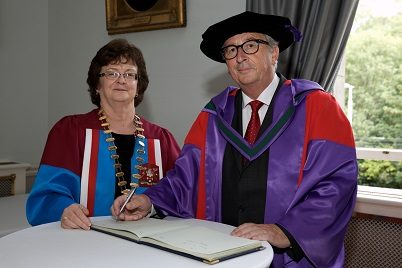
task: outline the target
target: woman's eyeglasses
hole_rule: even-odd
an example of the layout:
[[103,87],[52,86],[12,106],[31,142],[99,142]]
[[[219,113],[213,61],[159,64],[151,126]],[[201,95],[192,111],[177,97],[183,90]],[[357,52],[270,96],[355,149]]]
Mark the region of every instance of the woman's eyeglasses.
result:
[[121,75],[124,79],[131,81],[135,81],[138,80],[138,76],[139,77],[137,73],[128,72],[126,73],[121,73],[113,71],[105,71],[107,72],[100,73],[99,72],[98,77],[104,77],[110,80],[116,80],[120,78]]

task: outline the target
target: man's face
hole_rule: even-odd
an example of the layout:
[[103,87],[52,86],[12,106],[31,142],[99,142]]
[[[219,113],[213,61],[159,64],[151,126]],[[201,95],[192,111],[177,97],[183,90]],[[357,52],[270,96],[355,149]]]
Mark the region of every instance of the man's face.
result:
[[[253,54],[246,54],[241,47],[238,48],[237,55],[232,59],[226,60],[228,71],[231,76],[239,85],[246,94],[252,98],[257,98],[262,91],[270,84],[273,79],[275,72],[275,65],[279,55],[279,50],[277,46],[273,48],[266,44],[259,43],[257,52]],[[250,40],[262,40],[266,41],[266,35],[259,33],[243,33],[233,36],[226,40],[223,46],[224,47],[231,45],[241,45]]]

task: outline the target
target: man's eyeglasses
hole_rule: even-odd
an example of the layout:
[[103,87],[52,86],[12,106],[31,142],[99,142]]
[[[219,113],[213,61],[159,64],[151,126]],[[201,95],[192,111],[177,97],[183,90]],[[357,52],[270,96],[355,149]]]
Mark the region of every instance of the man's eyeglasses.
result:
[[252,39],[254,40],[249,40],[239,45],[231,45],[224,47],[221,49],[221,53],[224,59],[228,60],[232,59],[236,57],[238,53],[238,49],[241,47],[245,54],[255,54],[259,49],[259,44],[264,44],[268,45],[270,44],[266,41],[258,39]]
[[136,73],[129,72],[125,73],[121,73],[113,71],[108,71],[98,74],[98,77],[104,77],[110,80],[117,80],[121,76],[127,80],[132,81],[138,80],[138,74]]

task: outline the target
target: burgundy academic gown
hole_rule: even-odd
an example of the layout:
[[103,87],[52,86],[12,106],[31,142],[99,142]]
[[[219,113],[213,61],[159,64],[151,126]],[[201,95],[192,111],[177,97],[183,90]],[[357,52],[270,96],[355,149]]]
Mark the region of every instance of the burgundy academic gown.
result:
[[218,222],[222,222],[222,182],[222,166],[225,147],[229,144],[251,161],[269,150],[264,221],[268,224],[275,223],[286,229],[296,241],[306,256],[298,262],[293,261],[286,253],[275,254],[271,267],[344,267],[344,238],[355,203],[357,187],[357,162],[353,134],[350,124],[333,96],[323,91],[318,84],[305,80],[286,80],[275,96],[272,123],[258,139],[253,146],[249,146],[242,136],[230,127],[234,112],[234,100],[237,88],[229,87],[212,99],[199,114],[186,138],[184,146],[175,166],[160,183],[144,192],[150,197],[153,204],[165,214],[182,217],[194,217]]
[[[71,204],[80,203],[86,206],[89,210],[89,216],[98,216],[111,215],[110,208],[114,200],[116,182],[114,164],[106,137],[99,120],[98,109],[85,114],[67,116],[57,122],[50,132],[46,144],[36,179],[27,201],[26,212],[29,224],[36,225],[60,220],[63,210]],[[131,173],[135,174],[139,172],[136,168],[138,152],[136,149],[139,142],[145,143],[144,152],[141,156],[147,164],[156,160],[151,157],[154,147],[160,148],[160,157],[157,161],[162,167],[162,175],[172,168],[179,153],[180,149],[172,134],[168,130],[140,118],[143,124],[145,139],[136,138],[133,155],[131,159]],[[138,192],[144,191],[143,187],[139,187]],[[87,151],[88,161],[84,160]],[[87,183],[83,181],[87,174]],[[161,146],[151,146],[159,143]],[[91,150],[86,149],[90,144]],[[131,178],[131,174],[125,175]]]

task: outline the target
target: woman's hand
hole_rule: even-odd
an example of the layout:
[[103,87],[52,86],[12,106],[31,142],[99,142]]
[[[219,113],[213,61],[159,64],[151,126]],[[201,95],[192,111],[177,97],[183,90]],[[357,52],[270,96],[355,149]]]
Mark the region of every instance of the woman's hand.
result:
[[80,229],[89,230],[91,225],[91,221],[88,217],[89,213],[88,209],[82,205],[78,204],[73,204],[66,208],[65,208],[62,214],[61,219],[61,227],[67,229]]
[[137,220],[141,219],[145,217],[151,212],[152,204],[148,196],[142,194],[139,195],[133,195],[131,199],[127,204],[124,210],[120,214],[120,209],[124,203],[127,197],[123,195],[116,198],[111,208],[111,212],[114,218],[121,220]]

